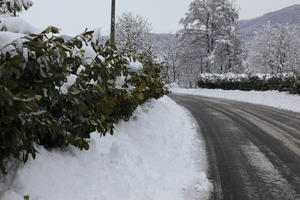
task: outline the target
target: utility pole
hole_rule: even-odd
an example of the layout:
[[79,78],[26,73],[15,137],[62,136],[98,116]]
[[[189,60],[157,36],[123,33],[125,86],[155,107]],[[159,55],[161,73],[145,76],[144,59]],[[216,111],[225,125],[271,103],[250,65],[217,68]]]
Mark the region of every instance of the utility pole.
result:
[[116,11],[115,13],[116,5],[115,0],[112,0],[111,13],[111,32],[110,41],[112,46],[116,45],[115,44],[115,15]]

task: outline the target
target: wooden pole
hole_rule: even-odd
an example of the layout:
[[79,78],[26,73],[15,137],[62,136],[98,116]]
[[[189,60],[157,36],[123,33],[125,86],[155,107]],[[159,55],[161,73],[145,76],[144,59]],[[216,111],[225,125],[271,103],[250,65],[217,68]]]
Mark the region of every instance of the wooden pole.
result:
[[115,44],[115,17],[116,5],[115,0],[112,0],[111,13],[111,32],[110,41],[112,46],[116,45]]

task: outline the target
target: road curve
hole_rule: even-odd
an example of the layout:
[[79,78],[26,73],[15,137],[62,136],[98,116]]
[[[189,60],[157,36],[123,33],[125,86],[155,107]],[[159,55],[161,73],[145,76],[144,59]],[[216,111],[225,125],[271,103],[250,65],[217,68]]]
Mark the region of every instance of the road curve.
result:
[[169,96],[179,104],[187,108],[193,115],[199,124],[201,129],[201,133],[206,141],[206,146],[208,154],[209,168],[209,178],[213,182],[214,188],[211,197],[212,200],[300,200],[300,113],[296,113],[258,105],[207,97],[187,95],[172,94]]

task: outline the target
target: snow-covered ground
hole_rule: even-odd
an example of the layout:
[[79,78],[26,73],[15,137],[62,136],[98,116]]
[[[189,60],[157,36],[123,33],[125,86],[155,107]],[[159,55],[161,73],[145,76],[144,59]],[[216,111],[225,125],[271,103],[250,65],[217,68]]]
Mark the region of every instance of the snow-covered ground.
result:
[[91,149],[86,152],[71,148],[64,152],[57,150],[51,152],[39,147],[40,153],[34,161],[30,161],[18,170],[14,179],[10,185],[5,185],[8,191],[0,193],[0,200],[22,200],[24,195],[29,195],[31,200],[133,200],[178,200],[207,199],[212,186],[206,176],[207,163],[203,141],[197,133],[196,124],[187,111],[180,107],[167,97],[163,97],[159,100],[154,100],[139,107],[130,121],[117,124],[117,130],[115,135],[101,138],[94,132],[91,141]]
[[232,100],[238,101],[245,102],[273,107],[292,111],[296,112],[300,112],[300,95],[292,95],[284,92],[272,91],[247,91],[231,90],[209,89],[189,89],[177,88],[173,88],[170,90],[174,93],[186,94],[197,95],[212,97],[222,98]]

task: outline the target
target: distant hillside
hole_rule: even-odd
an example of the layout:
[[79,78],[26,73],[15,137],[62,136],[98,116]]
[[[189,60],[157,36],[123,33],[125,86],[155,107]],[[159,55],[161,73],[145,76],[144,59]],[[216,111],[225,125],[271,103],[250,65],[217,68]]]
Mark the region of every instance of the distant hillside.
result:
[[[295,5],[284,8],[280,10],[264,14],[264,15],[253,19],[245,20],[241,20],[240,23],[240,32],[244,39],[249,40],[254,36],[255,32],[260,30],[262,27],[270,22],[273,25],[281,24],[286,25],[291,25],[300,24],[300,3],[299,5]],[[175,34],[157,34],[151,33],[150,36],[150,40],[154,49],[157,53],[164,53],[167,49],[170,43],[175,40]]]
[[149,37],[152,47],[154,54],[159,55],[161,56],[166,54],[168,50],[168,48],[170,48],[175,41],[175,34],[156,33],[155,33],[149,33]]
[[282,24],[291,25],[300,24],[300,5],[292,5],[294,6],[287,7],[277,11],[268,13],[264,15],[263,16],[248,20],[241,20],[240,23],[240,31],[242,35],[246,38],[250,38],[253,37],[254,33],[265,25],[270,22],[270,23],[275,25],[278,24]]

